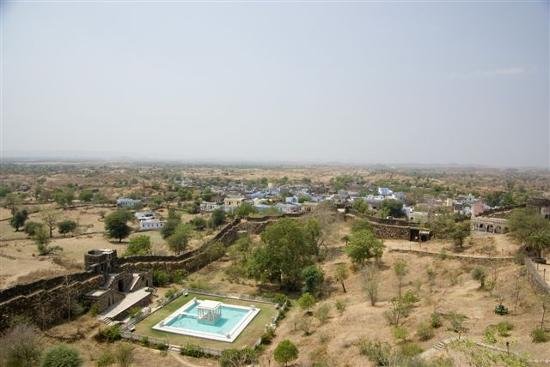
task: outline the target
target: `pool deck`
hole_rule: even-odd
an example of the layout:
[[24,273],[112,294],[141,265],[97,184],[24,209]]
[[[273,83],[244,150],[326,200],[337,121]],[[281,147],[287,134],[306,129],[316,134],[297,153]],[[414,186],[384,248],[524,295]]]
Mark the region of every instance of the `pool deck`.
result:
[[[186,295],[182,295],[163,307],[159,309],[135,325],[135,332],[137,335],[150,337],[165,340],[168,344],[184,346],[188,344],[198,345],[207,348],[222,350],[229,348],[242,348],[247,346],[252,347],[265,331],[265,327],[270,324],[278,312],[275,304],[237,299],[230,297],[203,295],[205,294],[190,292]],[[208,339],[162,331],[153,329],[153,326],[159,323],[194,298],[217,301],[233,305],[249,307],[252,305],[260,310],[257,314],[232,343],[224,341],[212,340]]]

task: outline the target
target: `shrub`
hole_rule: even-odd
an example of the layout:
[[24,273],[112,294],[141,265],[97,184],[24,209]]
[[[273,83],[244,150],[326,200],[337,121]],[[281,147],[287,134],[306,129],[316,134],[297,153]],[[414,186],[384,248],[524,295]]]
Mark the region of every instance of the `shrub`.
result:
[[116,350],[114,354],[114,356],[117,362],[120,367],[129,367],[132,363],[134,358],[133,355],[133,349],[134,349],[130,344],[126,343],[121,343]]
[[314,297],[309,293],[304,293],[297,301],[300,307],[305,310],[308,311],[314,305],[316,301]]
[[391,356],[391,348],[389,344],[385,342],[376,341],[362,340],[359,344],[359,348],[360,354],[365,355],[370,361],[374,363],[378,366],[385,366],[389,365],[389,361]]
[[178,269],[171,273],[171,281],[174,283],[182,283],[184,279],[187,275],[187,272],[184,270]]
[[289,362],[297,359],[299,352],[297,347],[289,340],[282,340],[277,346],[274,351],[274,359],[279,363],[284,363],[285,365]]
[[173,288],[171,288],[166,291],[165,296],[166,299],[170,299],[174,297],[177,292],[177,289]]
[[329,316],[330,309],[330,305],[326,304],[322,304],[324,305],[319,306],[315,312],[314,316],[319,320],[321,324],[323,324],[328,320]]
[[407,339],[408,335],[408,331],[405,327],[401,326],[397,326],[392,329],[392,333],[395,339],[396,339],[400,342],[404,342]]
[[96,366],[99,367],[106,367],[112,365],[116,362],[115,358],[113,354],[110,350],[104,350],[99,357],[96,362]]
[[550,336],[548,334],[545,330],[545,329],[539,327],[539,328],[534,329],[531,333],[532,341],[535,343],[542,343],[546,342],[550,340]]
[[169,275],[166,271],[162,270],[154,270],[152,275],[153,279],[153,285],[155,286],[159,286],[161,287],[169,283],[170,279]]
[[495,344],[497,341],[495,334],[495,330],[494,326],[490,325],[484,331],[484,341],[490,344]]
[[434,332],[433,328],[431,324],[427,322],[422,322],[424,323],[419,324],[417,331],[417,335],[420,340],[422,341],[426,341],[432,339],[434,336]]
[[35,236],[36,233],[38,229],[43,227],[44,225],[41,223],[36,222],[32,221],[27,221],[24,226],[24,227],[23,231],[31,237]]
[[150,237],[146,235],[137,235],[139,236],[132,237],[129,241],[129,243],[126,251],[125,256],[129,256],[146,255],[151,254],[151,244]]
[[38,335],[38,330],[28,322],[21,322],[14,325],[3,334],[0,345],[0,365],[9,367],[30,366],[34,366],[39,362],[41,351]]
[[191,344],[186,344],[185,346],[181,347],[180,352],[180,354],[189,356],[197,358],[203,357],[206,355],[201,347],[197,345]]
[[466,329],[463,325],[463,324],[467,317],[464,315],[459,313],[453,312],[451,312],[448,316],[451,325],[450,326],[450,330],[459,333],[466,331]]
[[312,325],[311,318],[307,317],[302,317],[298,322],[298,328],[307,336],[311,334],[311,327]]
[[408,357],[412,357],[417,355],[423,352],[423,350],[420,346],[415,343],[410,342],[402,345],[400,349],[401,350],[401,354]]
[[97,303],[93,303],[89,310],[90,315],[93,317],[97,316],[99,312],[99,305]]
[[150,344],[149,338],[147,336],[143,336],[140,341],[143,346],[148,347]]
[[272,300],[280,306],[282,306],[286,303],[288,304],[289,299],[288,298],[285,294],[280,293],[276,293],[271,297],[272,299]]
[[96,337],[97,340],[102,342],[106,341],[109,342],[113,342],[121,339],[122,337],[120,327],[119,325],[114,325],[109,327],[100,329]]
[[502,315],[507,315],[509,312],[508,308],[502,304],[498,304],[495,308],[494,310],[495,314]]
[[274,328],[271,327],[267,327],[265,332],[262,334],[261,339],[261,344],[268,345],[266,344],[271,344],[272,341],[275,336],[275,332]]
[[169,344],[165,342],[163,342],[159,344],[156,344],[156,348],[161,351],[163,351],[163,352],[168,350],[169,348]]
[[473,269],[471,273],[473,279],[479,281],[480,283],[480,288],[483,289],[485,288],[486,272],[485,268],[481,267],[478,266]]
[[335,307],[337,311],[342,315],[346,308],[346,304],[345,301],[341,300],[337,300],[335,303]]
[[222,352],[219,359],[219,363],[220,367],[231,367],[249,365],[255,363],[257,360],[257,353],[252,349],[247,347],[243,349],[227,349]]
[[46,351],[44,358],[41,364],[41,367],[77,367],[82,365],[83,361],[80,356],[78,351],[73,348],[63,344],[52,347]]
[[68,233],[73,232],[77,229],[78,225],[76,221],[70,220],[64,220],[58,223],[58,231],[60,234],[64,234]]
[[496,328],[500,336],[505,337],[511,336],[510,335],[510,331],[513,330],[513,324],[507,321],[501,321],[503,322],[499,322],[496,326]]
[[402,297],[404,303],[413,304],[419,301],[420,299],[416,292],[413,292],[415,291],[409,289],[404,293]]
[[434,312],[431,314],[431,326],[434,328],[438,328],[442,326],[442,322],[440,313]]

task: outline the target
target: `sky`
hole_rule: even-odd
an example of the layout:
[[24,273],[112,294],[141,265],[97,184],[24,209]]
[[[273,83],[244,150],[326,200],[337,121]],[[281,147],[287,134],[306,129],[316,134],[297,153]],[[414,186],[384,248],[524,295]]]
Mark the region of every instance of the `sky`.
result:
[[1,47],[1,141],[3,158],[40,156],[157,159],[192,161],[381,164],[451,164],[550,168],[549,89],[549,55],[550,10],[549,1],[519,2],[206,2],[91,1],[77,2],[4,1],[0,3]]

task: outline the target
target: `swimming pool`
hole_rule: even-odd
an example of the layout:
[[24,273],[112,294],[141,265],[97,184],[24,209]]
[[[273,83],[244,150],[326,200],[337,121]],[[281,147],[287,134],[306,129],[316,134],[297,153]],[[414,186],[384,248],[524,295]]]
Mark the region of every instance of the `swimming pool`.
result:
[[233,342],[259,312],[261,310],[253,305],[249,307],[205,300],[199,300],[194,298],[153,327],[153,329],[163,331],[180,334],[228,342]]

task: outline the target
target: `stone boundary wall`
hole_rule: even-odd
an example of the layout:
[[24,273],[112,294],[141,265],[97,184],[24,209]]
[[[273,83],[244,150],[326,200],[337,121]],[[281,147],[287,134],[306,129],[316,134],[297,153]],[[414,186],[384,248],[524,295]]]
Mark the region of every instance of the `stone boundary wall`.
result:
[[550,285],[545,281],[536,268],[536,264],[532,260],[525,256],[524,263],[527,270],[527,277],[529,281],[537,293],[548,294],[550,295]]
[[[51,324],[63,319],[66,309],[63,305],[69,293],[75,301],[79,300],[88,292],[99,287],[104,281],[103,276],[92,271],[85,271],[51,278],[43,279],[30,283],[17,285],[0,291],[0,330],[9,326],[9,320],[11,316],[16,315],[30,316],[35,321],[40,310],[49,315],[45,321],[46,315],[42,315],[36,323],[40,326]],[[214,237],[205,243],[199,248],[177,256],[137,256],[118,258],[116,264],[117,270],[133,272],[157,269],[164,269],[168,271],[183,270],[190,272],[196,271],[221,257],[223,253],[216,251],[214,245],[220,243],[227,246],[234,242],[238,237],[240,231],[245,231],[251,233],[260,233],[267,225],[285,217],[295,218],[302,216],[302,213],[285,215],[235,219],[222,228]]]
[[380,238],[387,239],[396,239],[411,240],[411,232],[413,229],[420,230],[421,228],[415,226],[411,223],[402,220],[394,219],[383,219],[370,216],[361,216],[349,213],[345,216],[354,219],[365,219],[373,226],[373,230],[376,236]]
[[406,253],[410,253],[415,254],[421,256],[437,256],[454,259],[461,260],[465,260],[469,262],[474,262],[480,264],[486,264],[498,262],[506,263],[514,260],[516,258],[509,256],[486,256],[468,255],[448,253],[441,253],[423,250],[411,249],[407,249],[391,248],[390,252]]

